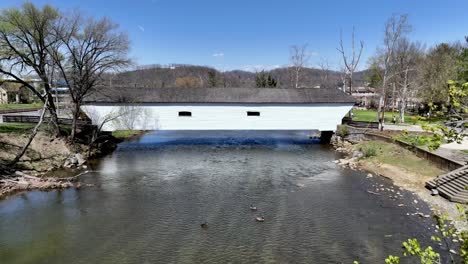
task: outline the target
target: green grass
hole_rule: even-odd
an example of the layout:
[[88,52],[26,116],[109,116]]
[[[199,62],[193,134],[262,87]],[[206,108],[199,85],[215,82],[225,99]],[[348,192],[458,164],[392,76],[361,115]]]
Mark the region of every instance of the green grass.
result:
[[[369,110],[353,109],[353,120],[355,121],[376,122],[377,120],[377,111],[375,110]],[[393,116],[395,115],[398,121],[399,115],[399,113],[395,112],[393,113],[388,111],[386,112],[385,113],[385,123],[392,123]],[[405,124],[412,124],[418,120],[417,116],[406,114],[405,115]]]
[[423,174],[427,176],[435,176],[439,175],[443,172],[434,165],[428,161],[424,159],[418,157],[410,151],[394,144],[378,141],[369,141],[360,143],[356,146],[358,150],[364,151],[367,149],[375,149],[375,155],[365,158],[368,160],[382,163],[391,165],[402,168],[412,173],[419,175]]
[[414,146],[418,146],[420,147],[429,145],[430,142],[427,139],[427,137],[423,137],[419,135],[405,134],[401,134],[403,135],[396,136],[395,139],[405,142]]
[[[36,125],[36,123],[0,123],[0,133],[4,133],[25,134],[29,134],[31,131]],[[63,134],[68,135],[71,133],[71,126],[69,125],[62,125],[61,123],[60,128]],[[39,131],[44,131],[48,132],[50,131],[50,127],[43,123],[39,129]]]
[[117,130],[119,131],[114,131],[112,132],[112,136],[116,137],[116,138],[124,140],[133,138],[142,134],[144,132],[137,130]]
[[21,134],[28,133],[34,128],[35,124],[33,123],[0,123],[0,133],[10,133]]
[[35,103],[31,104],[0,104],[0,110],[8,110],[25,109],[30,109],[41,108],[42,106],[42,104],[38,103]]
[[[426,118],[415,115],[409,114],[405,114],[405,121],[404,125],[408,125],[415,124],[419,125],[426,124],[442,124],[447,119],[444,117],[433,117],[429,120],[426,120]],[[377,110],[371,110],[353,109],[353,121],[376,122],[377,120]],[[399,119],[399,113],[395,112],[385,111],[385,123],[390,124],[392,123],[393,116],[397,117],[397,123]]]

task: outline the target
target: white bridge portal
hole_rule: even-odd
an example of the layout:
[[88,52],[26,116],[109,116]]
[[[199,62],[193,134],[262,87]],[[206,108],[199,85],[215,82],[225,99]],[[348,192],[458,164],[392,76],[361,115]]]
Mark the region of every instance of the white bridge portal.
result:
[[92,121],[94,125],[102,126],[102,131],[110,131],[131,129],[138,130],[309,130],[334,131],[343,118],[351,109],[355,100],[337,89],[286,89],[264,88],[167,88],[165,89],[145,89],[146,93],[138,90],[140,99],[130,102],[118,102],[118,100],[104,98],[87,101],[81,109]]

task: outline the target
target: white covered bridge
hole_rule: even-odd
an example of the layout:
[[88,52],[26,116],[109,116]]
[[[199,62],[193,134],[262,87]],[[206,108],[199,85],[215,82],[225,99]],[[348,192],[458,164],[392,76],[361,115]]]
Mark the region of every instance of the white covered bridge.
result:
[[120,88],[90,96],[82,107],[82,111],[91,119],[94,125],[103,125],[103,131],[111,131],[128,129],[143,130],[309,130],[334,131],[342,119],[354,104],[355,100],[350,96],[337,89],[311,89],[307,88],[295,89],[261,88]]

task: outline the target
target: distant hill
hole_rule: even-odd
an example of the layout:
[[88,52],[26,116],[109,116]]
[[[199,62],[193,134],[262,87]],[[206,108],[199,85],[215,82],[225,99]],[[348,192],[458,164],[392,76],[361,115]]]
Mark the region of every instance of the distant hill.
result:
[[[223,73],[215,69],[209,67],[192,65],[174,65],[168,66],[150,65],[148,66],[143,66],[133,70],[111,75],[105,77],[106,82],[114,86],[122,86],[154,88],[175,87],[255,87],[255,79],[256,73],[239,70],[227,71]],[[320,69],[310,68],[303,68],[301,87],[314,87],[321,84],[323,73]],[[291,75],[289,68],[278,68],[270,71],[271,76],[276,79],[278,83],[278,87],[285,88],[291,87],[290,82]],[[327,86],[333,87],[337,87],[342,85],[340,73],[335,71],[328,71],[329,81]],[[354,86],[363,86],[365,81],[366,70],[354,73]]]

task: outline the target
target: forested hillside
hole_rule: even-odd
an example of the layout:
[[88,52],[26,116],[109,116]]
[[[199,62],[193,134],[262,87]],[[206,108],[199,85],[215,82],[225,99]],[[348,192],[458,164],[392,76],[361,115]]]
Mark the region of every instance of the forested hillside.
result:
[[[257,73],[239,70],[221,72],[215,69],[209,67],[192,65],[178,65],[166,66],[152,65],[150,66],[138,67],[137,69],[106,76],[106,81],[113,86],[125,86],[155,88],[168,87],[256,87],[256,77]],[[311,68],[303,68],[300,80],[300,87],[307,87],[324,86],[323,80],[326,75],[327,79],[326,87],[335,87],[342,86],[342,73],[334,71],[329,71],[325,72],[319,69]],[[277,82],[277,87],[286,88],[291,88],[291,72],[290,68],[279,68],[268,72]],[[364,85],[366,71],[355,72],[354,86],[360,86]]]

